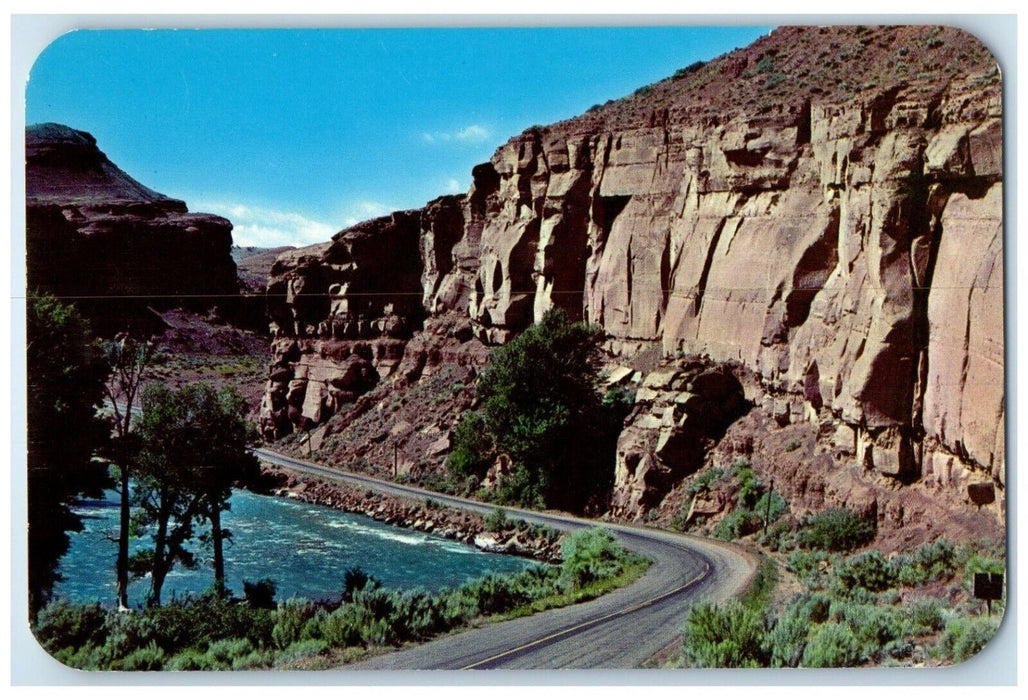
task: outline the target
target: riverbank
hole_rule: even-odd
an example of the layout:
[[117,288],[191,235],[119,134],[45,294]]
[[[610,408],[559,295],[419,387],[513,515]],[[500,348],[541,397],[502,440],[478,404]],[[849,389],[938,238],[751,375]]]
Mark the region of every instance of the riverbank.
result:
[[276,466],[262,465],[262,476],[270,486],[270,494],[369,517],[383,523],[463,542],[486,552],[508,554],[532,558],[545,563],[556,564],[562,561],[561,549],[562,533],[544,527],[530,526],[522,521],[504,517],[500,511],[489,517],[441,505],[430,498],[417,500],[388,495],[370,490],[343,485]]
[[637,579],[650,563],[624,550],[611,532],[596,528],[572,533],[563,540],[564,560],[560,566],[532,566],[517,573],[500,576],[491,574],[433,594],[422,589],[398,590],[381,587],[373,578],[349,571],[339,599],[316,601],[295,597],[276,601],[274,586],[249,586],[243,599],[219,597],[211,592],[128,613],[98,605],[55,601],[43,608],[32,629],[42,647],[63,664],[85,670],[191,671],[336,668],[366,657],[410,647],[457,630],[590,599]]

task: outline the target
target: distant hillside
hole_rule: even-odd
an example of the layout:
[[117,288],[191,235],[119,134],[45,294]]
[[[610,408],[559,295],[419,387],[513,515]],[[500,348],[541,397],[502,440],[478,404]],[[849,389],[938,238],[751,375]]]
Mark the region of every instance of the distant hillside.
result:
[[231,252],[237,266],[237,272],[242,292],[247,293],[256,293],[263,294],[268,284],[271,269],[278,256],[287,251],[294,250],[295,246],[283,246],[272,248],[266,248],[250,246],[245,247],[233,246]]

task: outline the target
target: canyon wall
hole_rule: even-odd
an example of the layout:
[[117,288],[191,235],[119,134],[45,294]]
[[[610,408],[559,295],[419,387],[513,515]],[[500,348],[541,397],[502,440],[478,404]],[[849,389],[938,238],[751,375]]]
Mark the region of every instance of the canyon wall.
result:
[[[528,130],[500,147],[489,162],[475,167],[470,192],[342,231],[331,243],[288,253],[277,264],[268,290],[278,358],[266,394],[265,432],[276,434],[323,420],[350,397],[399,366],[407,339],[422,332],[426,318],[455,313],[468,319],[458,332],[491,346],[505,342],[554,306],[605,329],[612,355],[626,359],[657,343],[666,358],[703,358],[704,362],[741,367],[756,380],[747,384],[746,398],[783,421],[829,426],[836,447],[864,469],[907,483],[927,477],[959,487],[987,484],[986,503],[1005,482],[1004,418],[1002,91],[997,64],[977,40],[958,30],[939,27],[784,28],[749,46],[568,121]],[[660,460],[657,426],[631,425],[631,447],[619,451],[615,511],[636,516],[645,506],[635,464]]]

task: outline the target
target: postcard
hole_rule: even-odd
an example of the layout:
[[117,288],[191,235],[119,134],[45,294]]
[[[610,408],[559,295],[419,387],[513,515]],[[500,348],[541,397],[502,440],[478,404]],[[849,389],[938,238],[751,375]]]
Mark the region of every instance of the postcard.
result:
[[784,24],[777,26],[558,26],[80,29],[55,38],[33,63],[25,94],[27,507],[26,617],[39,646],[64,666],[90,671],[419,670],[523,669],[930,668],[958,665],[983,651],[1002,624],[1007,597],[1003,75],[996,55],[970,31],[951,25]]

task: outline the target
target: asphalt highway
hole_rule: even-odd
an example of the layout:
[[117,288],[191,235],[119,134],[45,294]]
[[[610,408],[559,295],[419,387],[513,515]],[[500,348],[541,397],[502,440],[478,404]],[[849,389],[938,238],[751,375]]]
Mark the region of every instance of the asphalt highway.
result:
[[[346,668],[410,670],[445,669],[549,669],[636,668],[675,640],[681,632],[688,607],[701,600],[720,602],[743,593],[756,570],[757,558],[734,546],[721,542],[645,528],[592,521],[561,514],[504,507],[510,515],[565,531],[601,525],[615,533],[624,547],[650,558],[653,564],[636,582],[591,601],[468,630],[370,659]],[[361,486],[390,494],[434,500],[447,505],[484,514],[492,513],[495,506],[333,469],[264,449],[255,449],[256,456],[270,463],[335,482]]]

